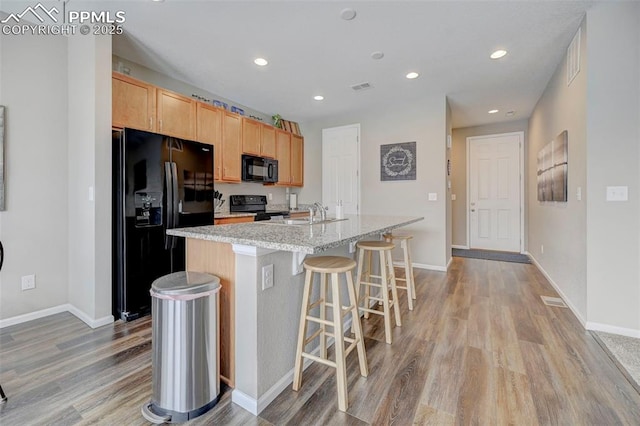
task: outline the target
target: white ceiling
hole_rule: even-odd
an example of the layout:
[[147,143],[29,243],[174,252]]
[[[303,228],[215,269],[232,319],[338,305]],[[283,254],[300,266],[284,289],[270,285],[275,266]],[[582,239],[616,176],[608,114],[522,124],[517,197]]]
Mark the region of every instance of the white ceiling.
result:
[[[125,35],[114,39],[114,54],[268,114],[278,113],[288,119],[301,122],[335,116],[348,111],[378,105],[395,106],[412,99],[433,95],[446,95],[451,104],[453,127],[463,127],[525,118],[529,116],[592,2],[582,1],[294,1],[191,1],[167,0],[161,1],[109,2],[109,9],[126,11]],[[340,11],[347,7],[355,9],[358,15],[351,22],[340,19]],[[508,50],[508,55],[500,60],[489,60],[489,54],[499,48]],[[349,86],[368,81],[375,88],[356,93]],[[259,56],[269,59],[269,65],[260,69],[252,60]],[[410,71],[420,72],[419,79],[407,80],[404,75]],[[384,58],[376,61],[369,56],[374,51],[384,51]],[[326,97],[322,102],[312,100],[317,93]],[[503,114],[510,109],[517,112],[510,119]],[[486,114],[492,108],[500,109],[499,114]]]

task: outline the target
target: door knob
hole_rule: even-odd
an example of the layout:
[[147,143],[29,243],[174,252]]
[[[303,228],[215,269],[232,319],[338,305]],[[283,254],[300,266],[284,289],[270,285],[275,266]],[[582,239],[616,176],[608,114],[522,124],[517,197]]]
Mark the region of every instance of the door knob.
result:
[[471,209],[471,212],[475,212],[475,209]]

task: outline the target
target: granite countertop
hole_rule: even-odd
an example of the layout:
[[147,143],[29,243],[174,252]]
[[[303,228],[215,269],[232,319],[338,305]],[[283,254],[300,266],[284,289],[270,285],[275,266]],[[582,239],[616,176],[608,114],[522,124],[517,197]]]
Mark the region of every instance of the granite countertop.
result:
[[252,246],[270,249],[311,254],[320,253],[328,249],[344,245],[362,238],[381,234],[403,226],[423,220],[423,217],[392,216],[360,215],[346,215],[344,220],[324,224],[302,225],[287,225],[280,223],[269,223],[269,221],[241,223],[222,226],[202,226],[167,230],[167,234],[182,237]]

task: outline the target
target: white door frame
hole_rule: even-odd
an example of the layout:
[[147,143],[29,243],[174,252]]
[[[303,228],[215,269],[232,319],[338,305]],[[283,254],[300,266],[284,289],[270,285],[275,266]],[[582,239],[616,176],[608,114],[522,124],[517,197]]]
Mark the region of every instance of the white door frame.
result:
[[496,134],[476,136],[471,136],[466,138],[466,224],[466,249],[470,248],[470,190],[470,141],[474,139],[484,139],[503,136],[518,135],[520,140],[519,147],[520,171],[520,253],[525,254],[524,243],[524,230],[525,226],[524,219],[524,202],[525,198],[524,175],[524,131],[520,131],[518,132],[511,132]]
[[[360,123],[356,123],[347,125],[325,128],[322,129],[322,135],[324,140],[325,130],[337,130],[342,129],[353,128],[357,129],[357,144],[356,148],[357,152],[357,174],[356,178],[357,190],[356,198],[357,208],[357,214],[360,214],[361,198],[361,133],[361,128]],[[322,181],[322,187],[324,187],[324,180],[325,178],[323,174]],[[322,143],[323,153],[322,155],[324,159],[324,143]],[[323,204],[327,201],[323,200]]]

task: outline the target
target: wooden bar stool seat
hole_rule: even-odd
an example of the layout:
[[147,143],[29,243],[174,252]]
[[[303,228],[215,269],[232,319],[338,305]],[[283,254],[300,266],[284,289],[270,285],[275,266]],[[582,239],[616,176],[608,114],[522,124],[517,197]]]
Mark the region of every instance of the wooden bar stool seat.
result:
[[[396,326],[401,326],[401,319],[399,310],[395,276],[391,254],[391,250],[396,247],[393,243],[385,241],[361,241],[356,244],[358,251],[358,258],[357,285],[358,297],[360,294],[361,286],[365,286],[364,296],[362,299],[364,305],[359,307],[364,313],[365,318],[369,318],[370,313],[381,315],[384,317],[385,330],[385,339],[388,344],[392,344],[391,323],[391,308],[393,308]],[[371,270],[372,268],[372,252],[379,252],[380,275],[374,275]],[[371,308],[370,300],[380,302],[383,308],[382,311]],[[371,287],[379,288],[380,290],[377,296],[371,296]],[[380,282],[372,282],[372,278],[376,279]],[[365,266],[365,252],[367,261]],[[391,291],[391,298],[388,296]]]
[[400,246],[403,251],[403,260],[405,272],[405,278],[396,278],[396,281],[402,281],[406,284],[403,286],[397,285],[397,288],[406,290],[409,310],[413,310],[413,301],[417,298],[416,294],[415,281],[413,271],[410,247],[409,241],[414,237],[412,235],[398,234],[388,234],[383,235],[385,241],[392,242],[393,244],[394,240],[400,240]]
[[[300,319],[294,371],[293,390],[300,390],[302,379],[303,357],[318,362],[336,369],[336,379],[338,395],[338,406],[340,411],[346,411],[348,406],[347,378],[346,369],[346,357],[355,347],[357,351],[361,376],[368,377],[368,368],[358,308],[358,301],[351,272],[356,266],[356,262],[350,258],[335,256],[321,256],[309,258],[304,261],[304,267],[306,271]],[[349,306],[343,306],[341,302],[339,279],[339,273],[344,273],[349,301]],[[310,297],[312,290],[314,273],[320,273],[320,288],[319,299],[310,304]],[[305,347],[317,338],[320,338],[320,356],[305,351]],[[352,321],[351,328],[354,334],[353,338],[344,336],[343,319],[350,314]],[[335,360],[330,360],[327,355],[327,337],[334,337]],[[319,324],[319,329],[307,337],[307,328],[310,321]],[[331,303],[327,298],[327,277],[331,274]],[[313,316],[310,312],[319,307],[319,316]],[[331,308],[331,319],[327,319],[327,308]],[[327,331],[327,327],[333,328],[332,332]],[[345,349],[345,341],[350,345]]]

